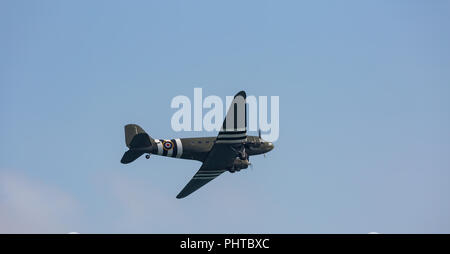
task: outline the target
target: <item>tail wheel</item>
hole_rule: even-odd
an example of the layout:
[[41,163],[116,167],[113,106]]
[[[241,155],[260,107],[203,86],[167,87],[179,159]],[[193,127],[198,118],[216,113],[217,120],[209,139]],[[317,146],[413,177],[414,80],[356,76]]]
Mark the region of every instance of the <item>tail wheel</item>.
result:
[[146,157],[144,158],[149,159],[150,157],[150,155],[148,154],[144,156]]

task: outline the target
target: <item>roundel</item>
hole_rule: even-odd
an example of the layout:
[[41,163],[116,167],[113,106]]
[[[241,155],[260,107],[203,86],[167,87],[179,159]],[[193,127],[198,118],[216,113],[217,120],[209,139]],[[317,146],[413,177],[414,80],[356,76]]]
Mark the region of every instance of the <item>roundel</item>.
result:
[[167,140],[163,142],[163,147],[165,150],[169,150],[173,148],[173,143],[169,140]]

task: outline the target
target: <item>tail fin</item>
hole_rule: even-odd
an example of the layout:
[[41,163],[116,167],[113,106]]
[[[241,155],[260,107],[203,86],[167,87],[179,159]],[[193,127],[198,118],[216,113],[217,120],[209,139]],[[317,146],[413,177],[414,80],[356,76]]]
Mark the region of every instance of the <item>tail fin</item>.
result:
[[141,127],[135,124],[129,124],[124,127],[125,129],[125,138],[126,146],[130,148],[131,148],[132,144],[131,144],[135,136],[141,134],[147,134]]
[[133,150],[139,148],[151,148],[152,144],[152,139],[140,126],[133,124],[129,124],[125,126],[125,139],[126,145],[129,149],[123,156],[120,162],[126,164],[135,160],[146,152],[141,149]]

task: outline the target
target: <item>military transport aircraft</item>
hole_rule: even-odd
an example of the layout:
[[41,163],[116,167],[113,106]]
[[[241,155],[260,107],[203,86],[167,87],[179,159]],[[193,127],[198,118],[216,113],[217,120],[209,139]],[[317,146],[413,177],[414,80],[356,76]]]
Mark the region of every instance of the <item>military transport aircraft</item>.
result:
[[233,173],[242,169],[246,169],[250,165],[249,156],[264,154],[270,151],[274,148],[273,144],[262,139],[260,130],[258,136],[247,136],[246,105],[246,93],[242,91],[235,95],[226,116],[220,131],[217,137],[184,138],[178,139],[152,139],[140,126],[133,124],[129,124],[125,126],[125,138],[126,146],[130,149],[122,156],[121,163],[127,164],[133,161],[145,153],[147,160],[153,154],[177,158],[201,161],[203,164],[190,181],[177,196],[177,198],[183,198],[189,195],[206,184],[210,181],[226,171]]

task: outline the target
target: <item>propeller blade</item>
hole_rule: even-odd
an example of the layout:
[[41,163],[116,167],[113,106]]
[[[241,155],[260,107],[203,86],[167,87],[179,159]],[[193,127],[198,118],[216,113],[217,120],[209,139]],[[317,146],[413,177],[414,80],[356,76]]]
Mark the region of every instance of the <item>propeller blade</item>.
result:
[[258,129],[258,136],[261,140],[261,129]]

